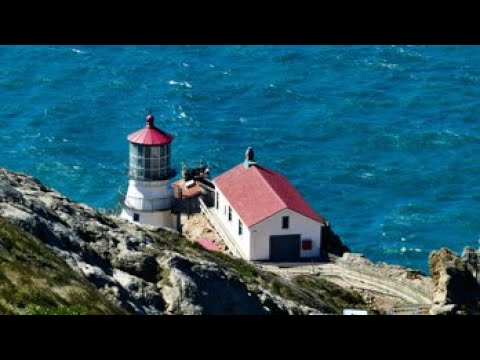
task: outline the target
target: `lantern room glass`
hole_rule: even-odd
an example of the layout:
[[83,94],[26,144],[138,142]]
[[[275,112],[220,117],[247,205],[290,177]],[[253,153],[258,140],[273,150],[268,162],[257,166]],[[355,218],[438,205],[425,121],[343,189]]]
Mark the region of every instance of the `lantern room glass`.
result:
[[168,179],[171,175],[170,164],[170,144],[168,144],[157,146],[147,146],[130,143],[129,177],[134,180],[149,181]]

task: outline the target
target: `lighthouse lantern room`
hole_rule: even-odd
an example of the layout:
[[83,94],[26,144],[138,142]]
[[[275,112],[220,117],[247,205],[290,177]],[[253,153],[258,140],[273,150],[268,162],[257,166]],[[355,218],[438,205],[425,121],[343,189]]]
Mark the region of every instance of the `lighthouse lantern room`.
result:
[[175,172],[171,167],[171,144],[173,140],[173,136],[155,127],[153,115],[147,115],[145,128],[139,130],[129,135],[127,139],[130,143],[129,154],[128,190],[122,205],[121,217],[130,221],[140,224],[171,228],[173,223],[172,213],[171,213],[173,197],[172,187],[170,181],[175,176]]

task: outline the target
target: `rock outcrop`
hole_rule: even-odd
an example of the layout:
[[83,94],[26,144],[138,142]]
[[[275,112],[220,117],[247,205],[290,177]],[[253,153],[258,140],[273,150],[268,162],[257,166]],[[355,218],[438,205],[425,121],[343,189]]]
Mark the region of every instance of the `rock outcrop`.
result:
[[58,314],[62,315],[93,314],[126,314],[126,311],[108,301],[82,276],[76,273],[61,259],[57,256],[41,241],[17,226],[10,223],[4,219],[0,217],[0,314]]
[[442,248],[431,253],[429,259],[429,265],[432,279],[435,286],[434,305],[429,313],[434,314],[456,314],[475,313],[478,311],[480,298],[480,288],[475,277],[475,270],[470,261],[475,250],[471,249],[464,250],[464,256],[461,257],[454,252],[446,248]]
[[[0,217],[20,227],[43,242],[78,274],[85,278],[112,303],[132,313],[144,314],[320,314],[330,307],[321,302],[310,298],[298,286],[285,281],[277,281],[274,275],[262,272],[241,260],[233,259],[223,254],[211,253],[173,232],[159,229],[141,227],[99,212],[84,204],[76,203],[42,184],[31,176],[9,172],[0,168]],[[281,294],[291,294],[290,299]]]
[[337,256],[341,256],[345,253],[350,252],[350,249],[342,241],[339,235],[332,230],[331,226],[328,222],[322,229],[322,252],[332,254]]

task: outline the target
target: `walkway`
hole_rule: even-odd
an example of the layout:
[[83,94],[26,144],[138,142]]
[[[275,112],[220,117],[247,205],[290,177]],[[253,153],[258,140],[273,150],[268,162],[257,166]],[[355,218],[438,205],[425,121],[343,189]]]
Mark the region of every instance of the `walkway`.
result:
[[199,198],[199,202],[201,211],[205,216],[208,221],[212,226],[213,228],[223,240],[228,247],[233,256],[238,257],[245,258],[241,249],[230,236],[227,230],[222,223],[215,214],[215,212],[210,210],[204,203],[203,199]]
[[342,287],[366,290],[373,293],[398,299],[403,302],[402,306],[393,308],[391,313],[423,313],[431,306],[433,294],[431,290],[407,280],[393,278],[383,274],[377,269],[370,267],[349,263],[341,260],[337,260],[331,263],[299,264],[257,264],[263,269],[287,277],[303,274],[308,274],[326,278],[330,281]]

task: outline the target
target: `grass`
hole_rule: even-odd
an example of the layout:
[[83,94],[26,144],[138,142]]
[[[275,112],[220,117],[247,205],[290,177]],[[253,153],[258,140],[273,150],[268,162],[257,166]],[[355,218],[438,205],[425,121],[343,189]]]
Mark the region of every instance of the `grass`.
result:
[[86,280],[74,272],[62,259],[58,257],[39,240],[6,220],[0,217],[0,314],[53,314],[70,315],[91,314],[125,314],[126,312],[108,301]]
[[247,279],[254,279],[258,277],[259,273],[256,268],[244,260],[234,258],[226,254],[218,252],[209,252],[211,256],[215,259],[225,267],[235,270],[242,278]]
[[29,305],[21,311],[21,315],[86,315],[89,313],[87,308],[84,306],[75,305],[69,306],[62,306],[64,305],[47,307],[35,305]]
[[173,285],[170,280],[170,269],[166,268],[164,268],[160,271],[159,276],[159,281],[160,281],[162,285],[170,287],[174,286]]
[[304,289],[307,289],[314,296],[324,302],[331,312],[335,314],[341,314],[344,308],[357,308],[366,309],[367,305],[359,294],[345,289],[333,283],[323,279],[309,275],[299,275],[292,279],[294,283]]

